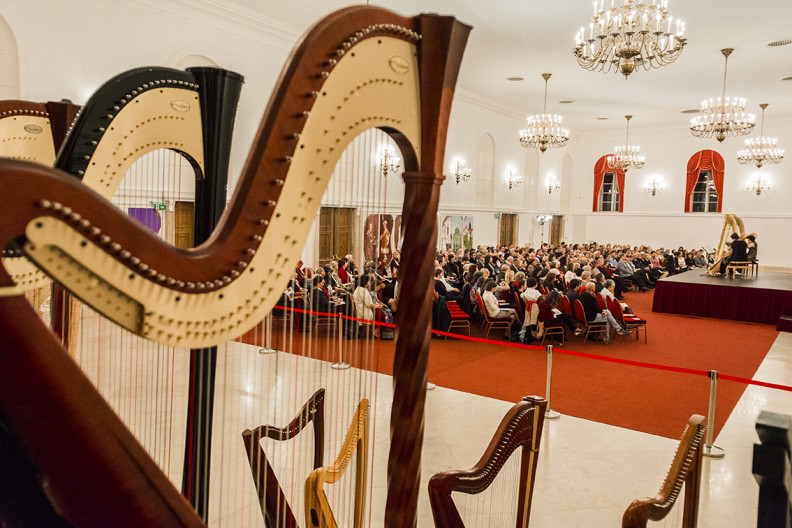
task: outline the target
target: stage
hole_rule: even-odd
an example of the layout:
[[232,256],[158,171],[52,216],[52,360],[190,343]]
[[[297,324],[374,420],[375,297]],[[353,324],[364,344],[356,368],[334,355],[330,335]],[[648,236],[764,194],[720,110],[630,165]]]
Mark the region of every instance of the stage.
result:
[[734,279],[710,276],[701,270],[696,269],[659,280],[656,284],[654,295],[653,311],[657,312],[743,321],[778,325],[780,330],[790,331],[787,318],[780,322],[781,316],[792,316],[792,274],[760,271],[758,277],[748,278],[738,277]]

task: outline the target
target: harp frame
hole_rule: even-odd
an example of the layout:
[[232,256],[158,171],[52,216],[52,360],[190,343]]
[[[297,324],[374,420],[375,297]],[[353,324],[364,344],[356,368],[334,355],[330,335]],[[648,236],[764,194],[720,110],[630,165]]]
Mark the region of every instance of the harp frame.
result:
[[321,528],[337,528],[338,524],[323,488],[324,484],[332,484],[339,481],[348,468],[352,457],[356,453],[354,513],[353,528],[361,528],[364,522],[366,481],[368,470],[368,453],[370,401],[364,398],[359,403],[337,458],[331,466],[316,468],[305,482],[305,503],[306,525]]
[[265,425],[243,431],[242,436],[250,465],[265,523],[268,528],[275,528],[281,526],[298,526],[293,510],[289,504],[272,467],[260,442],[264,438],[279,441],[291,440],[299,434],[309,423],[313,423],[314,439],[313,469],[323,467],[324,453],[325,389],[320,387],[306,402],[291,422],[286,426],[281,428]]
[[505,463],[516,450],[520,450],[520,472],[516,527],[524,528],[528,526],[536,472],[537,460],[547,404],[546,400],[536,396],[528,396],[511,408],[503,418],[480,460],[471,469],[440,472],[432,476],[429,482],[429,497],[436,528],[464,528],[464,523],[451,495],[453,491],[469,494],[479,494],[490,486]]
[[645,528],[648,521],[659,521],[665,518],[672,509],[684,484],[685,488],[682,527],[693,528],[697,525],[703,450],[704,435],[706,428],[706,418],[700,415],[693,415],[689,420],[676,451],[671,467],[656,497],[637,499],[630,504],[623,515],[622,528]]
[[[431,255],[436,245],[436,218],[443,167],[445,141],[454,89],[470,27],[446,16],[428,15],[406,18],[373,6],[354,6],[334,12],[315,25],[294,51],[277,84],[231,204],[211,238],[197,249],[177,251],[156,239],[91,192],[53,170],[13,161],[0,161],[0,182],[20,188],[19,200],[9,206],[8,221],[0,225],[0,244],[14,242],[41,266],[109,318],[152,340],[200,348],[241,334],[274,305],[276,298],[261,303],[256,295],[272,295],[296,260],[298,240],[289,235],[273,246],[263,241],[267,233],[277,237],[300,218],[284,217],[299,201],[286,200],[285,176],[298,164],[299,130],[311,121],[311,107],[324,97],[323,84],[345,57],[353,57],[360,44],[404,41],[415,48],[413,54],[385,63],[397,74],[413,71],[421,81],[412,88],[415,105],[409,109],[377,96],[379,108],[412,113],[415,128],[409,136],[394,123],[374,114],[349,124],[350,137],[336,147],[340,149],[359,131],[378,126],[393,136],[401,148],[405,163],[404,243],[401,262],[402,274],[411,277],[410,286],[401,289],[401,302],[415,308],[398,312],[390,452],[388,464],[389,487],[385,518],[386,526],[414,527],[418,495],[432,301],[430,289],[433,267]],[[17,295],[0,297],[0,330],[5,346],[0,347],[0,358],[15,366],[0,374],[0,407],[35,463],[47,477],[54,498],[74,526],[202,525],[190,508],[173,497],[172,486],[85,379],[63,357],[57,342],[36,335],[43,325],[35,324]],[[73,435],[60,446],[69,455],[52,456],[45,434],[55,422]],[[272,282],[252,289],[243,278],[261,279],[252,268],[275,261]],[[139,294],[151,298],[163,295],[176,304],[159,313],[137,301]],[[338,153],[315,161],[325,175]],[[224,301],[223,293],[233,286],[246,293]],[[196,321],[177,320],[187,308],[198,314]],[[0,286],[10,286],[11,279],[3,268],[0,272]],[[282,249],[263,256],[258,247]],[[45,375],[33,365],[48,363]],[[46,388],[32,393],[26,384]],[[290,193],[301,189],[289,184]]]
[[730,234],[737,233],[742,239],[746,235],[743,222],[741,218],[734,214],[725,214],[723,225],[719,241],[716,250],[714,263],[708,269],[708,275],[719,273],[720,269],[720,265],[725,253],[725,246]]

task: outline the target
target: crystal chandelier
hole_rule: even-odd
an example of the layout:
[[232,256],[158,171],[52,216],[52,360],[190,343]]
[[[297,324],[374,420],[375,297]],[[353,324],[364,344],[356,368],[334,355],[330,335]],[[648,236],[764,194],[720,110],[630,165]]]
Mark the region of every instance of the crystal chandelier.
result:
[[604,10],[604,0],[594,0],[594,15],[589,26],[588,40],[583,27],[575,36],[576,44],[573,53],[581,67],[590,71],[618,72],[626,77],[639,67],[647,70],[671,64],[677,59],[686,43],[685,33],[685,24],[678,18],[674,26],[673,16],[669,16],[668,0],[653,0],[650,6],[647,0],[623,0],[624,4],[616,9],[612,0],[610,9]]
[[645,163],[645,157],[640,154],[640,146],[629,146],[629,123],[632,116],[626,114],[627,126],[627,132],[625,145],[614,147],[614,154],[607,156],[607,170],[612,171],[620,169],[624,172],[627,172],[629,168],[642,169]]
[[389,173],[397,173],[400,168],[400,158],[396,156],[391,148],[385,148],[380,160],[380,168],[384,177],[387,177]]
[[704,138],[715,136],[720,143],[729,135],[745,135],[751,132],[755,124],[755,115],[745,112],[745,98],[726,98],[726,80],[728,57],[734,51],[733,47],[720,50],[725,58],[723,93],[720,98],[706,100],[701,103],[701,113],[691,120],[690,130],[695,137]]
[[777,138],[764,137],[763,133],[764,119],[764,112],[768,104],[764,103],[759,105],[762,110],[762,119],[760,132],[760,136],[756,138],[750,138],[745,140],[745,149],[738,151],[737,155],[739,163],[748,165],[754,164],[760,169],[764,163],[777,164],[783,159],[784,154],[784,150],[777,148]]
[[545,81],[544,110],[541,115],[531,115],[527,119],[529,127],[520,131],[520,144],[526,148],[538,148],[542,153],[546,151],[548,147],[555,148],[559,148],[565,146],[569,138],[569,131],[561,127],[562,116],[547,113],[547,89],[548,81],[551,76],[550,72],[541,74]]

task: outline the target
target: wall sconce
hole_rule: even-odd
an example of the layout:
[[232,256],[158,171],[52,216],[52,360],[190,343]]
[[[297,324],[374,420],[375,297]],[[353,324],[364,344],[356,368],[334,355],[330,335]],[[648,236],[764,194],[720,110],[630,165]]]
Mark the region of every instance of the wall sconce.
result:
[[459,184],[464,181],[468,181],[471,177],[472,171],[470,168],[467,168],[464,160],[454,160],[454,166],[453,175],[455,176],[456,184]]
[[643,188],[644,191],[652,196],[654,196],[659,193],[663,192],[664,188],[662,182],[654,178],[645,184]]
[[384,177],[387,177],[389,173],[395,173],[399,171],[400,167],[400,158],[396,156],[392,149],[388,147],[384,151],[381,157],[380,166],[382,172]]
[[553,191],[558,191],[560,188],[560,182],[558,182],[554,176],[549,176],[546,182],[546,187],[548,191],[548,194],[552,194]]
[[521,175],[520,175],[513,169],[509,169],[508,174],[508,187],[510,190],[515,187],[521,184],[523,180]]
[[747,185],[745,189],[759,196],[764,192],[772,191],[772,186],[766,181],[768,180],[762,181],[761,175],[757,175],[756,178]]

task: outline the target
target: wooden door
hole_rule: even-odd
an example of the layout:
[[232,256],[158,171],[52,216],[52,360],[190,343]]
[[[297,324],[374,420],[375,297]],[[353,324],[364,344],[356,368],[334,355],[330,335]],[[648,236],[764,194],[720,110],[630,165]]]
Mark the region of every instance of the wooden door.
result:
[[550,238],[550,244],[557,246],[563,241],[564,235],[564,215],[554,215],[551,223]]
[[193,247],[194,220],[195,212],[194,202],[176,201],[175,204],[175,246],[181,248],[189,248]]
[[332,260],[348,254],[354,254],[354,238],[356,211],[352,208],[342,208],[322,207],[320,211],[319,226],[319,264],[323,265]]
[[499,246],[507,246],[515,244],[517,228],[517,214],[501,214],[499,218],[499,233],[498,242]]

